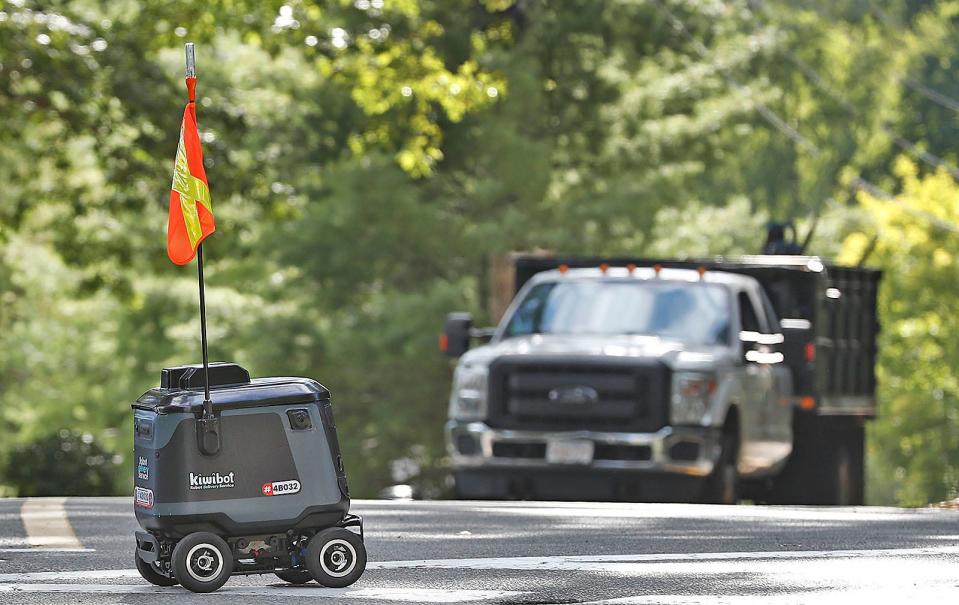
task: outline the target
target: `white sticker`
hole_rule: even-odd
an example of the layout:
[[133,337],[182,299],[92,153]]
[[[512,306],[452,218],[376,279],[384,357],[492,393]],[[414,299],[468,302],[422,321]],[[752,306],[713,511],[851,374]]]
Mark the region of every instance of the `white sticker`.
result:
[[135,505],[144,508],[153,508],[154,504],[154,495],[152,490],[140,487],[135,487]]
[[261,491],[264,496],[273,496],[294,494],[300,491],[300,482],[296,480],[285,481],[268,483],[263,484]]

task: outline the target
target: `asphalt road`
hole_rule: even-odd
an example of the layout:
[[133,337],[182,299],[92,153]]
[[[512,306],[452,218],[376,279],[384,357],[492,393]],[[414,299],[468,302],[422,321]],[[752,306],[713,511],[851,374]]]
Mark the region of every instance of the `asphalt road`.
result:
[[272,576],[235,577],[213,595],[195,595],[180,588],[156,588],[142,581],[133,568],[134,520],[130,498],[72,498],[64,500],[0,499],[0,603],[260,603],[266,601],[374,604],[397,602],[494,603],[839,603],[911,601],[920,603],[959,598],[959,512],[878,508],[823,509],[784,507],[506,502],[411,502],[355,501],[353,509],[365,518],[370,564],[366,573],[355,586],[337,591],[316,586],[289,587]]

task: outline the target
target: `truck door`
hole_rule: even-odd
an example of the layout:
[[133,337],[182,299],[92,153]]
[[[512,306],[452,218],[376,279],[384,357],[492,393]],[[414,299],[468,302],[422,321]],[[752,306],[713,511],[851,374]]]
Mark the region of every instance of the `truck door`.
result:
[[792,396],[794,392],[792,371],[781,355],[784,343],[778,317],[766,293],[761,288],[756,294],[760,300],[759,308],[763,311],[767,334],[773,337],[768,346],[768,350],[771,355],[768,359],[771,372],[772,382],[767,403],[768,420],[766,424],[767,436],[771,443],[777,444],[780,449],[785,448],[785,452],[779,455],[784,459],[790,452],[792,445]]
[[774,435],[777,431],[773,428],[777,423],[778,390],[776,373],[772,367],[779,365],[769,343],[772,335],[758,292],[743,289],[737,296],[741,327],[740,337],[744,353],[744,416],[742,420],[739,468],[741,475],[761,474],[770,469],[783,458],[782,447]]

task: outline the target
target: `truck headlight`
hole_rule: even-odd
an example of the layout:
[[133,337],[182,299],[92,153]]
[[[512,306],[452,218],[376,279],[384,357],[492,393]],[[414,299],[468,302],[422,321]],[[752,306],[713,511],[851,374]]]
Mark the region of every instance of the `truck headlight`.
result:
[[454,374],[452,391],[449,404],[449,418],[456,420],[480,420],[485,418],[487,410],[487,391],[488,366],[468,366],[462,365],[457,367]]
[[673,375],[671,395],[670,418],[672,424],[701,424],[709,408],[710,399],[717,387],[717,381],[714,375],[697,372],[678,372]]

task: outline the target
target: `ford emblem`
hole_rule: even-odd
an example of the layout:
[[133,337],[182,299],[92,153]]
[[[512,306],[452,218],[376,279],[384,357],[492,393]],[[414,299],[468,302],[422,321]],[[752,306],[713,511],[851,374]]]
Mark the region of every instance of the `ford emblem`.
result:
[[596,403],[600,399],[597,390],[589,386],[581,385],[575,386],[564,386],[555,388],[549,391],[548,398],[551,402],[562,404],[576,404],[578,405]]

